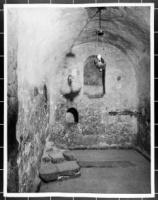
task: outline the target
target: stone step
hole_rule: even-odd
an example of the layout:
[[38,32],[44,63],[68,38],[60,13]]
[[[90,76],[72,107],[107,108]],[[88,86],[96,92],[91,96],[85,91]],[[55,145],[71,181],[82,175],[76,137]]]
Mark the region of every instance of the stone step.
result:
[[49,151],[51,152],[47,152],[47,153],[51,159],[51,162],[54,163],[60,163],[64,161],[65,159],[62,152],[60,151]]
[[68,161],[72,161],[76,160],[75,154],[71,151],[66,151],[64,152],[63,153],[63,154],[66,160]]
[[59,175],[62,176],[70,176],[75,175],[78,171],[79,173],[80,167],[77,163],[76,161],[67,161],[57,164],[56,165],[57,169],[58,167]]
[[68,176],[60,176],[58,177],[58,181],[65,181],[69,179],[73,179],[77,178],[81,176],[81,172],[80,171],[78,172],[74,175]]
[[79,170],[80,172],[80,167],[77,163],[76,161],[64,161],[64,162],[56,164],[50,163],[52,162],[46,163],[42,162],[41,165],[39,172],[39,177],[45,182],[47,182],[59,180],[66,180],[70,178],[75,178],[80,176]]
[[41,166],[39,172],[39,177],[45,182],[47,182],[54,181],[58,179],[59,171],[56,165],[55,165],[51,163],[43,163],[42,161]]
[[42,161],[45,162],[60,163],[64,161],[65,159],[65,158],[62,151],[58,150],[52,151],[54,150],[48,150],[50,151],[45,151],[42,157]]
[[51,162],[51,157],[46,153],[44,153],[42,157],[42,162],[49,163],[47,162]]

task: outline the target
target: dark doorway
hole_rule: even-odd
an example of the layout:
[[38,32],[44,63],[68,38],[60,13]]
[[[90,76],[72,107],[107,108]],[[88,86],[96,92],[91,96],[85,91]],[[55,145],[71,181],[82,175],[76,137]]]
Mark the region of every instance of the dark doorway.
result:
[[66,117],[66,123],[78,123],[79,119],[78,112],[75,108],[70,108],[67,110]]

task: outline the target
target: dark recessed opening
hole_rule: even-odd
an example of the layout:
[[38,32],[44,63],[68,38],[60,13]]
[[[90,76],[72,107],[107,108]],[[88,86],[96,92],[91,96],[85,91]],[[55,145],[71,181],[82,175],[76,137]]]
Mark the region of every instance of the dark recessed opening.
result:
[[121,80],[121,76],[118,76],[117,79],[119,82]]
[[79,119],[78,112],[75,108],[69,108],[66,113],[66,123],[78,123]]
[[45,111],[47,111],[47,105],[48,101],[47,88],[46,83],[43,88],[43,93],[45,98],[44,107]]

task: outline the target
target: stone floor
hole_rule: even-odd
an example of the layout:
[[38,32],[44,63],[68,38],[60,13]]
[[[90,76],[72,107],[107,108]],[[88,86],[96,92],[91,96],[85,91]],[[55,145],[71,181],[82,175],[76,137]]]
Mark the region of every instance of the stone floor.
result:
[[41,185],[40,192],[53,192],[76,193],[92,193],[115,194],[145,194],[150,193],[150,162],[140,155],[137,151],[133,150],[76,150],[72,152],[75,153],[78,162],[81,167],[81,176],[73,179],[69,179],[65,181],[56,181],[48,183],[44,183]]

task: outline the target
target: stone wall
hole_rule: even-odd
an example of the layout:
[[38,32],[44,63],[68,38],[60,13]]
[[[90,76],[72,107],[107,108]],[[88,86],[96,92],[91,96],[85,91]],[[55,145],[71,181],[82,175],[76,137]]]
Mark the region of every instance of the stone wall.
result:
[[[39,173],[38,172],[41,159],[48,134],[49,112],[50,106],[49,86],[44,71],[38,71],[42,61],[34,58],[40,58],[45,60],[45,55],[38,51],[39,46],[34,39],[34,49],[30,44],[30,40],[35,32],[31,31],[33,26],[27,27],[29,23],[25,21],[25,13],[21,14],[15,9],[10,9],[8,12],[8,80],[8,186],[8,192],[36,192],[39,181],[38,177]],[[36,30],[38,30],[38,24],[36,24]],[[32,57],[33,54],[36,57]]]
[[141,110],[142,110],[142,116],[141,114],[138,118],[138,125],[137,142],[137,147],[141,149],[141,151],[142,151],[149,156],[150,156],[151,150],[151,122],[150,115],[151,117],[150,112],[150,102],[151,101],[147,100],[146,104],[143,106]]
[[[112,110],[108,108],[107,103],[106,97],[97,99],[89,99],[84,96],[80,96],[71,105],[63,100],[58,102],[55,117],[56,122],[52,126],[50,133],[52,135],[52,139],[57,145],[64,144],[64,143],[71,148],[76,148],[83,147],[88,148],[95,147],[120,146],[124,146],[128,147],[135,146],[136,142],[137,130],[137,116],[129,113],[121,115],[121,114],[112,115],[108,113]],[[79,119],[78,123],[66,123],[66,112],[70,107],[74,108],[78,111]]]
[[8,70],[8,74],[7,85],[8,89],[7,93],[8,101],[7,107],[8,105],[8,119],[7,123],[8,133],[7,132],[8,144],[8,188],[7,186],[8,191],[17,192],[18,190],[19,183],[18,168],[17,162],[18,148],[18,142],[16,136],[16,125],[18,118],[18,106],[19,108],[18,101],[18,88],[17,67],[17,26],[15,22],[16,22],[17,18],[17,14],[14,10],[14,12],[9,12],[8,15],[8,21],[10,21],[10,23],[8,23],[8,29],[10,29],[10,31],[8,34],[8,52],[7,50],[8,56],[8,64],[7,62]]
[[140,88],[139,97],[139,109],[142,114],[138,119],[138,133],[137,144],[141,149],[141,150],[150,156],[151,148],[151,105],[151,83],[152,79],[150,79],[151,75],[150,53],[149,49],[144,49],[141,57],[140,58],[139,64],[141,68],[141,75],[138,76],[140,77],[139,84],[141,84]]
[[[56,109],[50,112],[51,119],[53,118],[55,122],[50,123],[50,133],[54,142],[58,144],[64,143],[72,148],[81,147],[85,147],[87,148],[97,146],[97,147],[106,146],[135,146],[136,142],[137,128],[137,105],[138,101],[137,96],[137,83],[135,75],[135,71],[129,60],[117,49],[109,45],[105,47],[101,43],[98,47],[98,50],[104,57],[106,64],[106,73],[105,77],[106,93],[103,97],[98,97],[94,95],[102,92],[102,77],[98,69],[97,81],[101,84],[85,84],[85,79],[95,83],[96,79],[95,74],[91,73],[90,65],[93,63],[87,64],[87,58],[95,53],[94,51],[93,44],[85,44],[74,47],[75,56],[71,58],[65,58],[58,69],[59,89],[57,92]],[[78,111],[79,119],[78,124],[66,123],[66,111],[72,107]],[[71,76],[76,70],[76,73],[73,77],[73,81],[71,87],[68,85],[67,78],[70,74]],[[73,100],[65,97],[74,96]],[[93,93],[90,97],[87,93]],[[111,115],[112,111],[117,114]],[[90,70],[85,69],[86,67]]]
[[141,53],[136,51],[132,52],[130,51],[128,56],[133,64],[136,68],[137,83],[138,93],[138,112],[142,114],[138,116],[137,121],[137,141],[136,146],[143,152],[149,156],[150,156],[150,152],[151,146],[150,144],[151,140],[151,94],[151,78],[150,80],[151,75],[151,71],[150,52],[150,48],[144,48]]
[[[44,86],[33,88],[27,83],[20,85],[19,83],[19,110],[17,128],[17,138],[19,142],[19,153],[17,163],[18,161],[19,175],[19,192],[36,192],[36,186],[38,179],[39,172],[38,172],[44,147],[45,147],[46,139],[48,135],[49,109],[49,102],[46,102],[46,98],[44,88]],[[21,100],[20,96],[26,98]]]

